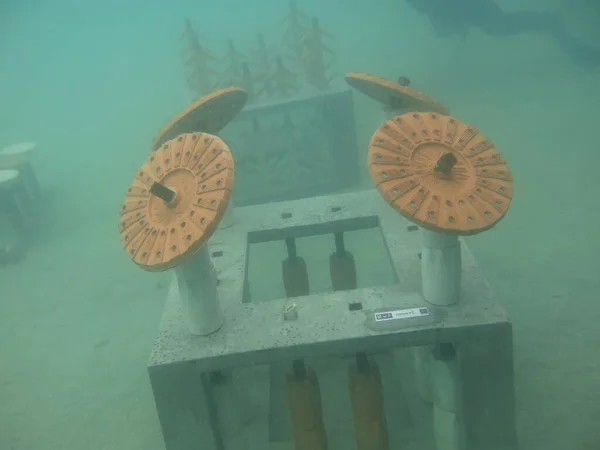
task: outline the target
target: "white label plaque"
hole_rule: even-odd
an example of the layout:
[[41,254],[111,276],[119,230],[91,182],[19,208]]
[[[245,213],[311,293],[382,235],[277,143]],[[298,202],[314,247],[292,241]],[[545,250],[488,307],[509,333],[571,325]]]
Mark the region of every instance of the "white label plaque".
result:
[[424,316],[428,316],[430,313],[428,307],[418,307],[420,308],[415,308],[377,312],[374,313],[374,317],[376,322],[404,319],[420,317]]

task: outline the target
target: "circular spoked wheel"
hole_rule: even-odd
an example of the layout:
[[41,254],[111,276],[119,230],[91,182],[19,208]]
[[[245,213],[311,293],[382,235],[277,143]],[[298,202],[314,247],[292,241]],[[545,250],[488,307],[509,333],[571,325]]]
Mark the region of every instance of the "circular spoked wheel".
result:
[[507,213],[512,197],[512,176],[502,156],[491,141],[483,136],[473,127],[467,125],[452,117],[430,113],[408,113],[394,118],[384,123],[374,134],[370,142],[368,152],[368,164],[371,178],[385,201],[410,220],[427,229],[449,234],[472,235],[489,229]]
[[214,92],[201,98],[185,108],[184,110],[175,116],[161,129],[153,140],[152,145],[153,150],[160,148],[165,142],[174,138],[181,134],[186,133],[202,132],[215,135],[229,123],[233,120],[246,104],[248,97],[247,93],[242,89],[235,87],[228,87]]
[[225,212],[230,199],[234,181],[234,164],[230,150],[220,138],[204,133],[188,133],[166,142],[148,157],[147,161],[138,171],[133,182],[127,189],[125,200],[122,206],[119,227],[123,246],[133,261],[148,271],[163,271],[183,263],[204,245],[216,230]]
[[448,114],[448,110],[445,106],[423,93],[411,88],[407,85],[402,85],[397,82],[387,80],[368,74],[356,72],[350,72],[345,77],[346,82],[355,89],[385,105],[389,109],[396,110],[400,109],[421,112],[435,112],[441,114]]

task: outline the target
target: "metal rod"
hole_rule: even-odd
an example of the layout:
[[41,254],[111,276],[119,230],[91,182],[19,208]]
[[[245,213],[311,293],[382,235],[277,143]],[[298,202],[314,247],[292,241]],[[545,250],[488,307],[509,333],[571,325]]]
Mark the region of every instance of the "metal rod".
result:
[[288,257],[292,262],[296,261],[297,257],[297,251],[296,247],[295,238],[286,238],[285,241],[287,249]]
[[369,365],[369,363],[367,355],[365,352],[360,352],[356,353],[356,361],[358,370],[363,371],[368,369]]
[[174,200],[175,196],[175,191],[172,190],[157,182],[154,182],[150,189],[150,194],[154,195],[162,200],[166,203],[170,203]]
[[294,375],[298,378],[304,378],[306,375],[306,368],[303,360],[294,360],[293,363],[293,369]]
[[343,232],[337,232],[333,234],[335,239],[336,255],[339,257],[343,257],[346,253]]
[[455,157],[453,153],[449,152],[440,157],[436,164],[435,170],[436,170],[445,174],[449,174],[457,162],[457,158]]
[[401,86],[405,86],[405,87],[410,85],[410,79],[404,76],[399,76],[396,82],[397,82],[397,84]]

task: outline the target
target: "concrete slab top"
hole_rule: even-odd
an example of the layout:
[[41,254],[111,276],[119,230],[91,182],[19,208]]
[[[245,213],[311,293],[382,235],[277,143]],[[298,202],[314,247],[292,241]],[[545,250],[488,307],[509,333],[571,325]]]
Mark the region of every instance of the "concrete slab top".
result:
[[[191,336],[184,322],[180,306],[178,289],[174,276],[169,292],[158,335],[153,347],[149,367],[193,361],[208,371],[310,356],[352,354],[358,351],[375,351],[393,347],[432,343],[441,339],[456,341],[467,339],[471,328],[507,323],[507,318],[502,307],[492,299],[491,291],[472,254],[462,240],[462,298],[458,304],[450,307],[435,307],[427,304],[421,295],[420,263],[417,257],[422,243],[418,229],[383,201],[375,189],[336,195],[235,208],[236,224],[215,234],[209,243],[220,282],[218,288],[225,320],[223,328],[207,337]],[[242,303],[249,243],[376,227],[380,228],[389,251],[388,257],[400,281],[394,285],[317,294],[289,299]],[[397,321],[400,325],[376,328],[366,326],[375,311],[425,307],[431,312],[427,317]],[[297,306],[298,318],[293,321],[284,321],[282,313],[284,308],[293,301]],[[360,304],[362,309],[350,310],[349,304]]]

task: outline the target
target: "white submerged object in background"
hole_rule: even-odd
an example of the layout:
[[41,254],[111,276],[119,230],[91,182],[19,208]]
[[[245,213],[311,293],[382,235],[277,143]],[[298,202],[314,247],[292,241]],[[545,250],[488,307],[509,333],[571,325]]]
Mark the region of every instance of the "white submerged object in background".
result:
[[16,154],[29,153],[37,148],[37,144],[33,142],[21,142],[23,143],[18,143],[10,145],[5,147],[0,150],[0,153],[5,154]]
[[0,169],[14,169],[19,171],[20,175],[20,182],[23,200],[27,204],[28,216],[32,219],[37,216],[42,206],[43,192],[31,161],[31,156],[33,152],[37,150],[37,144],[32,142],[23,142],[4,147],[0,152]]
[[24,142],[10,145],[5,147],[0,150],[0,169],[6,168],[7,169],[17,169],[29,162],[30,155],[37,148],[37,144],[32,142]]
[[7,263],[16,263],[23,255],[25,242],[23,238],[23,232],[25,228],[23,220],[26,212],[17,192],[13,187],[19,181],[20,175],[19,171],[14,169],[0,169],[0,265]]
[[17,180],[19,175],[19,171],[14,169],[0,169],[0,189],[7,189]]

